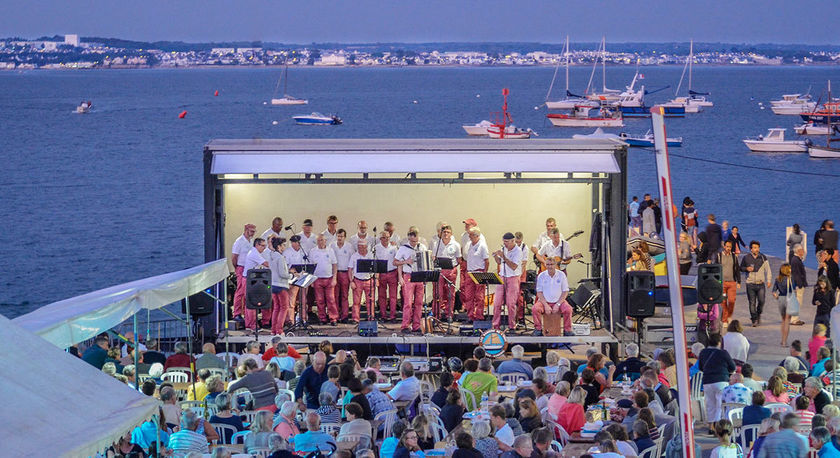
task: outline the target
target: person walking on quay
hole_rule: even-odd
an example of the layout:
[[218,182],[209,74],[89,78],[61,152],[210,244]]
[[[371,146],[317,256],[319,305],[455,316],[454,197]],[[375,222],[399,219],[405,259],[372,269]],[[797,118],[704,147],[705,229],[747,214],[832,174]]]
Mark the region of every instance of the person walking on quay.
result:
[[[796,286],[795,293],[798,303],[802,305],[804,298],[804,290],[808,286],[806,273],[803,261],[804,260],[805,252],[803,245],[799,242],[791,247],[791,253],[789,256],[789,262],[791,266],[791,277],[793,282]],[[791,314],[790,325],[804,325],[805,323],[799,318],[798,314]]]
[[723,239],[722,230],[721,226],[717,224],[715,215],[710,213],[707,218],[708,224],[705,229],[706,237],[706,243],[708,247],[709,254],[713,255],[721,251],[721,246]]
[[638,196],[633,196],[628,208],[629,208],[630,226],[637,233],[641,230],[642,220],[639,210],[640,205],[638,200]]
[[819,228],[815,233],[813,239],[815,255],[824,249],[823,245],[822,232],[826,229],[826,225],[830,220],[823,220]]
[[698,214],[694,206],[694,202],[689,197],[685,197],[682,207],[681,216],[683,228],[688,234],[693,244],[697,245],[697,225]]
[[827,332],[826,337],[830,336],[830,315],[831,311],[836,304],[834,289],[826,276],[820,276],[814,289],[812,304],[817,307],[814,325],[821,324],[826,325]]
[[678,245],[679,249],[678,256],[680,267],[680,275],[688,275],[692,264],[692,249],[690,237],[686,232],[681,232],[679,238],[679,243]]
[[789,263],[791,258],[795,255],[795,245],[804,245],[804,234],[801,230],[799,224],[793,224],[792,231],[788,237],[786,243],[788,251],[787,256]]
[[781,346],[786,347],[790,324],[790,314],[799,314],[799,304],[796,299],[795,290],[797,286],[791,279],[791,267],[789,263],[783,263],[780,267],[778,276],[773,286],[773,295],[778,301],[779,311],[782,318],[781,327]]
[[740,268],[736,254],[732,251],[733,245],[732,241],[726,241],[722,252],[718,253],[715,257],[715,262],[722,265],[723,290],[727,298],[723,304],[722,321],[724,325],[728,323],[730,318],[734,313],[734,309],[737,292],[741,285],[741,279]]
[[766,288],[771,287],[772,276],[769,263],[765,255],[760,252],[760,243],[754,240],[750,242],[750,252],[743,257],[740,264],[740,270],[747,273],[746,284],[746,289],[749,305],[751,322],[753,327],[760,325],[760,321],[765,301]]
[[733,241],[733,251],[737,254],[741,254],[742,251],[741,248],[746,248],[746,244],[741,237],[739,228],[733,225],[726,240]]

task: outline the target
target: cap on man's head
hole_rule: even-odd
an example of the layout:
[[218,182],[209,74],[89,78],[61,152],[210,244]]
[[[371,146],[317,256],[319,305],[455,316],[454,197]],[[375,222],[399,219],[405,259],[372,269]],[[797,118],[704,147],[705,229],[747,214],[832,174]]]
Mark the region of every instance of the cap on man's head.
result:
[[465,220],[464,219],[463,223],[471,225],[477,225],[477,221],[476,220],[472,218],[469,218]]
[[299,243],[300,241],[300,236],[298,235],[294,235],[290,237],[290,242],[295,243]]
[[509,232],[508,232],[503,235],[503,240],[513,240],[515,237],[513,233]]
[[311,219],[305,219],[303,222],[303,226],[313,226],[313,223]]

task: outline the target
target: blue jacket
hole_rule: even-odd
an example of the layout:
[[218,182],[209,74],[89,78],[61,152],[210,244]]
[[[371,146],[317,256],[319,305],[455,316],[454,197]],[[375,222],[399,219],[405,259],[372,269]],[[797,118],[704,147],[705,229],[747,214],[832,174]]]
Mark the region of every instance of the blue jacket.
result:
[[308,409],[312,409],[317,410],[320,406],[318,398],[320,393],[321,387],[324,382],[328,380],[327,371],[325,367],[320,374],[315,371],[311,365],[305,369],[301,376],[295,389],[295,399],[299,399],[305,394],[306,396],[305,401]]

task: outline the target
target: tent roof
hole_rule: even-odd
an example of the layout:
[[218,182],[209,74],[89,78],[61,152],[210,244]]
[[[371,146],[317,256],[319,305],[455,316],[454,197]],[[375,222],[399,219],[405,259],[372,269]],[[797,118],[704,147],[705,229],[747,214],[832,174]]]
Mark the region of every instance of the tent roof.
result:
[[181,271],[168,273],[114,286],[47,305],[25,315],[15,318],[14,322],[21,327],[38,335],[60,348],[65,348],[94,336],[121,323],[143,309],[157,309],[201,291],[227,278],[229,271],[226,259],[221,259]]
[[24,329],[0,315],[0,351],[4,355],[0,369],[5,405],[0,411],[0,438],[5,456],[91,456],[107,447],[125,433],[157,413],[159,401],[144,395],[58,348],[51,343]]
[[338,140],[286,139],[241,140],[219,139],[206,144],[206,150],[213,153],[211,174],[260,174],[279,173],[294,174],[317,173],[403,173],[494,172],[560,172],[619,173],[620,169],[613,153],[626,147],[624,143],[603,139],[572,140],[564,139],[516,141],[497,141],[485,139],[342,139]]

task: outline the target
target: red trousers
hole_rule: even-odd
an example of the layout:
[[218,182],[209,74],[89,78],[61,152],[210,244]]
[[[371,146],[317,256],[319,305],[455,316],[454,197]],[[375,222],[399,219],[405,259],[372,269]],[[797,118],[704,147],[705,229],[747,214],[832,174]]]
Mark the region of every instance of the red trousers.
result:
[[314,282],[315,296],[317,305],[318,315],[321,323],[326,323],[328,318],[330,321],[337,321],[338,317],[338,313],[334,293],[334,288],[332,284],[332,278],[319,278]]
[[271,324],[272,334],[278,334],[282,333],[285,320],[287,316],[290,303],[289,296],[289,292],[287,289],[283,289],[278,293],[272,293],[272,300],[273,304],[271,316]]
[[237,281],[233,303],[233,315],[234,317],[243,315],[246,290],[246,280],[243,275],[244,273],[244,266],[236,266],[235,270]]
[[726,300],[722,305],[722,312],[721,321],[725,323],[729,321],[729,318],[733,315],[737,292],[737,282],[733,281],[723,281],[723,289],[726,296]]
[[404,283],[402,288],[403,294],[403,316],[401,325],[401,329],[408,329],[410,326],[412,330],[416,331],[420,330],[421,324],[423,301],[423,295],[425,283],[419,282],[410,282],[410,274],[403,274]]
[[373,318],[375,314],[373,303],[372,290],[373,292],[373,279],[361,280],[354,277],[352,281],[353,287],[353,305],[352,318],[356,321],[360,321],[361,296],[364,292],[366,306],[370,317]]
[[455,289],[444,279],[447,279],[454,285],[457,278],[457,269],[442,269],[437,284],[438,296],[438,300],[433,302],[433,315],[440,318],[451,318],[453,315],[454,301],[454,293]]
[[[572,318],[573,308],[564,300],[560,305],[560,313],[563,317],[563,323],[564,331],[571,332],[572,330]],[[542,330],[542,316],[547,313],[547,308],[542,302],[538,301],[534,305],[532,310],[535,329]],[[549,303],[548,305],[553,308],[558,304],[556,303]]]
[[485,295],[485,286],[477,284],[466,274],[462,280],[462,302],[469,319],[475,321],[484,319]]
[[[517,303],[517,320],[524,320],[525,310],[525,305],[524,298],[520,293]],[[520,284],[527,281],[527,271],[523,265],[522,269],[522,273],[520,277]],[[521,293],[521,287],[520,290]]]
[[348,318],[349,298],[349,293],[350,279],[348,271],[337,271],[337,283],[335,287],[334,295],[339,311],[339,316],[341,320],[345,320]]
[[[385,273],[379,275],[378,296],[379,305],[381,318],[395,320],[396,316],[397,292],[398,280],[396,268],[395,270]],[[386,299],[390,306],[390,316],[387,312]]]
[[517,303],[520,296],[520,276],[513,277],[503,277],[504,285],[497,285],[494,298],[493,325],[494,329],[499,329],[501,322],[501,314],[502,304],[506,304],[509,326],[511,329],[515,327],[517,312]]

